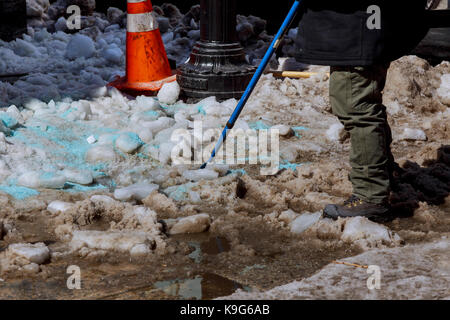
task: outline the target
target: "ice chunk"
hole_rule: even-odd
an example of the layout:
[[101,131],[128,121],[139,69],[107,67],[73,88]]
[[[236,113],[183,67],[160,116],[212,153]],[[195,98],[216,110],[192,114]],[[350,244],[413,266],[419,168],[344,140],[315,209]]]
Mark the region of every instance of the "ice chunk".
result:
[[340,141],[341,138],[344,131],[344,126],[340,123],[334,123],[336,124],[332,124],[328,130],[326,131],[326,135],[329,140],[332,141]]
[[387,227],[368,220],[367,218],[361,217],[355,217],[349,219],[346,223],[341,239],[348,242],[354,242],[360,240],[366,240],[370,243],[374,243],[379,242],[386,244],[397,242],[401,240],[399,236],[388,229]]
[[217,171],[209,169],[201,169],[197,170],[187,170],[183,172],[183,177],[187,179],[192,181],[207,180],[212,180],[218,178],[219,174]]
[[169,32],[165,33],[162,37],[162,41],[163,39],[164,44],[166,44],[172,41],[174,37],[174,33],[172,32]]
[[50,203],[47,208],[48,211],[54,214],[59,213],[63,213],[71,208],[72,208],[73,204],[71,203],[55,200]]
[[162,117],[157,120],[153,121],[140,121],[141,126],[142,126],[151,130],[153,134],[159,133],[158,132],[168,128],[175,124],[175,120],[171,118],[167,117]]
[[447,74],[442,75],[441,80],[441,84],[439,88],[437,90],[438,95],[441,99],[442,102],[448,106],[450,106],[450,74],[447,73]]
[[115,144],[118,149],[126,153],[132,153],[138,149],[143,143],[143,142],[136,133],[130,132],[125,132],[120,135]]
[[95,138],[96,137],[92,135],[90,136],[86,139],[89,144],[93,144],[98,140]]
[[295,133],[291,127],[286,125],[276,125],[271,127],[271,129],[274,129],[279,130],[279,134],[282,136],[291,136]]
[[114,141],[117,137],[117,135],[113,134],[103,134],[99,136],[97,143],[99,145],[107,145],[112,146],[112,145]]
[[71,103],[70,107],[63,115],[64,118],[71,121],[78,120],[87,120],[88,116],[92,114],[92,111],[90,107],[90,103],[88,101],[84,100],[79,100],[81,101],[76,101]]
[[161,163],[166,164],[170,162],[172,157],[172,152],[176,144],[172,142],[165,142],[160,145],[159,150],[158,159]]
[[45,40],[50,38],[51,36],[49,32],[48,32],[46,28],[42,28],[41,30],[37,31],[34,35],[34,39],[39,42],[41,42]]
[[39,183],[40,187],[54,189],[59,189],[63,188],[66,181],[66,177],[62,174],[51,172],[46,172],[42,174],[41,174],[39,178]]
[[135,104],[137,108],[141,111],[157,110],[159,107],[160,106],[158,102],[155,98],[146,96],[138,96],[137,98],[136,96]]
[[157,96],[160,102],[162,103],[169,104],[173,104],[177,102],[180,92],[180,88],[179,84],[175,81],[173,82],[167,83],[163,85],[163,86],[160,90]]
[[121,49],[117,47],[109,47],[102,52],[103,57],[108,61],[112,63],[119,64],[121,63],[123,57],[123,53]]
[[41,264],[47,261],[50,257],[50,253],[48,247],[44,243],[40,242],[35,244],[25,243],[10,244],[8,248],[9,253],[22,257],[29,261],[33,263]]
[[64,184],[65,184],[66,180],[65,176],[57,173],[51,172],[46,172],[42,174],[38,172],[34,171],[28,171],[19,176],[17,180],[18,185],[30,188],[44,188],[59,189],[63,188]]
[[38,264],[34,263],[30,263],[22,267],[23,270],[28,273],[38,273],[40,270],[40,268]]
[[134,184],[124,188],[120,188],[116,189],[114,193],[114,197],[119,200],[126,201],[133,199],[141,201],[142,200],[148,196],[149,194],[155,190],[158,190],[159,186],[155,184],[139,183],[138,184]]
[[14,105],[10,105],[12,106],[8,107],[6,112],[19,123],[22,124],[24,123],[24,119],[18,108]]
[[135,244],[130,251],[130,254],[133,256],[141,256],[149,254],[151,251],[147,244]]
[[151,130],[147,128],[139,127],[141,126],[137,126],[129,129],[131,130],[137,134],[138,134],[140,139],[145,143],[150,143],[153,139],[153,135]]
[[295,219],[300,215],[292,210],[288,210],[281,213],[278,218],[279,220],[284,222],[287,224],[291,224],[291,222],[295,220]]
[[36,57],[40,55],[40,54],[37,48],[31,43],[26,41],[19,38],[15,40],[14,53],[22,57]]
[[[74,231],[70,246],[74,250],[79,250],[85,247],[92,249],[103,250],[111,250],[123,252],[130,252],[136,245],[144,245],[151,249],[149,246],[155,241],[151,238],[149,234],[145,232],[133,231],[128,230],[126,231],[109,231],[105,232],[99,231]],[[142,247],[137,247],[135,253],[139,248],[139,252],[142,252]]]
[[117,201],[108,196],[104,195],[95,195],[91,197],[90,200],[94,202],[99,202],[109,204],[116,202]]
[[98,145],[100,146],[91,147],[86,154],[86,161],[95,163],[96,162],[112,162],[116,160],[117,156],[112,146],[104,145]]
[[95,47],[94,43],[92,39],[84,35],[77,34],[72,37],[66,48],[65,56],[69,59],[73,60],[81,57],[88,58],[94,56],[95,52]]
[[400,140],[415,140],[426,141],[427,139],[427,137],[424,131],[420,129],[418,129],[404,128],[403,132],[400,135]]
[[30,188],[39,188],[40,184],[39,183],[39,176],[40,176],[38,172],[30,171],[31,172],[26,172],[19,176],[17,183],[18,185]]
[[295,219],[291,224],[291,232],[295,234],[300,234],[302,233],[317,222],[318,222],[322,214],[321,212],[317,212],[315,213],[306,213],[302,214]]
[[34,98],[32,98],[25,102],[24,107],[27,109],[35,111],[42,109],[47,109],[48,107],[48,105],[44,102]]
[[18,120],[10,115],[9,113],[2,111],[0,111],[0,120],[3,124],[5,126],[12,129],[18,125]]
[[211,222],[208,214],[199,214],[179,219],[172,227],[168,233],[172,234],[200,233],[206,231],[209,227]]
[[92,183],[93,181],[93,177],[91,172],[87,170],[75,169],[65,169],[61,172],[65,177],[67,181],[83,185],[88,185]]
[[67,21],[64,17],[61,17],[56,21],[55,25],[55,29],[58,31],[66,31],[67,29]]

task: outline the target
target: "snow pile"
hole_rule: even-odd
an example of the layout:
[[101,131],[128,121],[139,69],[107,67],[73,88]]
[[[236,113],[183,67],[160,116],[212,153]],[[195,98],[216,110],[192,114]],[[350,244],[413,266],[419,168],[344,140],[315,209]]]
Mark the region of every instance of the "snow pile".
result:
[[[450,265],[450,242],[446,239],[435,242],[390,249],[372,250],[359,255],[341,260],[343,262],[357,264],[365,266],[375,266],[370,269],[358,268],[340,264],[329,264],[314,275],[301,281],[297,281],[262,292],[257,292],[248,293],[241,290],[227,297],[222,297],[217,299],[237,300],[272,299],[335,299],[364,300],[371,299],[376,300],[380,299],[395,300],[447,299],[450,295],[450,281],[448,276]],[[380,269],[380,289],[368,289],[368,284],[375,284],[369,277],[374,277],[376,268]]]
[[40,269],[39,265],[47,262],[50,258],[50,251],[44,243],[38,243],[34,244],[26,243],[18,243],[14,244],[10,244],[6,251],[0,253],[0,273],[15,271],[19,271],[33,273],[37,273]]
[[333,239],[356,245],[365,250],[372,248],[379,247],[379,248],[397,246],[401,245],[403,241],[399,235],[385,226],[371,221],[363,217],[358,217],[342,219],[341,218],[336,221],[327,218],[321,220],[322,212],[310,213],[306,212],[299,215],[292,211],[284,211],[278,218],[278,220],[289,226],[291,233],[301,235],[306,237],[310,237],[322,239]]
[[[107,251],[127,252],[133,256],[150,254],[156,245],[154,240],[145,232],[132,231],[126,230],[128,231],[110,231],[106,232],[98,231],[74,231],[70,246],[73,251],[79,251],[82,256],[106,254]],[[95,253],[91,254],[93,250]]]
[[[389,113],[391,105],[399,104],[402,107],[401,114],[409,114],[411,109],[419,115],[438,112],[444,112],[447,107],[445,104],[445,94],[440,92],[445,91],[447,78],[445,75],[450,73],[450,63],[445,61],[433,68],[427,61],[414,56],[405,56],[392,63],[389,70],[383,97],[384,102]],[[441,101],[436,99],[437,95],[441,97]]]
[[[127,252],[132,255],[143,255],[155,252],[164,254],[165,244],[161,231],[161,225],[157,222],[156,213],[147,207],[133,205],[117,201],[105,195],[95,195],[89,199],[72,203],[51,202],[48,209],[53,214],[54,232],[61,240],[69,242],[71,250],[85,257],[105,256],[111,252]],[[109,228],[96,230],[95,223],[100,220],[109,223]],[[85,226],[95,226],[86,230]]]
[[48,102],[52,99],[61,99],[65,97],[69,97],[77,99],[91,96],[97,88],[102,87],[116,75],[124,73],[125,67],[124,60],[121,53],[125,48],[125,30],[109,30],[98,36],[95,43],[92,38],[85,34],[68,34],[62,31],[50,33],[45,29],[33,30],[29,35],[24,35],[24,40],[20,39],[7,43],[3,43],[0,47],[0,74],[25,74],[16,81],[11,82],[0,82],[0,106],[21,105],[31,98],[38,98]]
[[188,216],[190,217],[181,218],[172,223],[169,229],[169,234],[176,235],[174,234],[179,234],[200,233],[205,231],[210,227],[211,220],[208,214],[197,214],[199,215]]
[[427,139],[427,137],[424,131],[420,129],[418,129],[404,128],[404,129],[400,136],[399,137],[400,140],[413,140],[426,141]]
[[441,99],[442,103],[443,103],[450,107],[450,74],[443,74],[441,78],[441,84],[437,91],[438,94]]

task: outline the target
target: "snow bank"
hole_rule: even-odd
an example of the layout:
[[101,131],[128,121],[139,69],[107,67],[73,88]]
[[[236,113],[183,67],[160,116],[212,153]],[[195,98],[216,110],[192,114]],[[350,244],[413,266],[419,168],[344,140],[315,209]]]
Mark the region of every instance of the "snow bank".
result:
[[374,266],[380,268],[380,289],[368,290],[367,282],[371,283],[369,277],[373,276],[374,272],[369,273],[367,269],[353,267],[340,264],[329,264],[314,275],[301,281],[297,281],[263,292],[259,291],[248,293],[240,290],[229,296],[216,299],[237,300],[246,299],[251,300],[258,299],[281,299],[285,300],[300,299],[321,299],[376,300],[380,299],[395,300],[447,299],[450,295],[450,281],[448,276],[450,253],[450,243],[447,238],[436,242],[390,249],[372,250],[356,256],[339,261],[368,266]]

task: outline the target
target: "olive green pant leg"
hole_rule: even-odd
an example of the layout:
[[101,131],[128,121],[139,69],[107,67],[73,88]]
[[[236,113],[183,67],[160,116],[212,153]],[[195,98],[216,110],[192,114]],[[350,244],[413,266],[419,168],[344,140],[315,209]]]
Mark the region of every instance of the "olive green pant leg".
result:
[[336,67],[331,69],[330,84],[330,99],[333,112],[339,119],[349,133],[351,138],[350,164],[352,168],[349,178],[353,186],[353,193],[369,203],[382,203],[386,201],[389,195],[390,187],[388,168],[389,164],[393,159],[390,149],[392,139],[389,125],[387,121],[386,109],[382,102],[382,91],[386,82],[387,66],[357,67]]

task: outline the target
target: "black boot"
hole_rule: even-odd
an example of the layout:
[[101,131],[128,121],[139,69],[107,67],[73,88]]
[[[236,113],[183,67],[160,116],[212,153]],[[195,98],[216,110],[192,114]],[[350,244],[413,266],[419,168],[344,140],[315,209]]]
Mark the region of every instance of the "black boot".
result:
[[343,205],[330,204],[326,206],[323,212],[324,217],[328,217],[333,219],[337,219],[339,217],[345,218],[350,217],[355,217],[360,216],[368,218],[370,220],[377,222],[386,222],[392,220],[392,216],[390,212],[391,208],[389,204],[375,204],[366,202],[360,199],[356,196],[352,195],[349,199],[345,201]]

